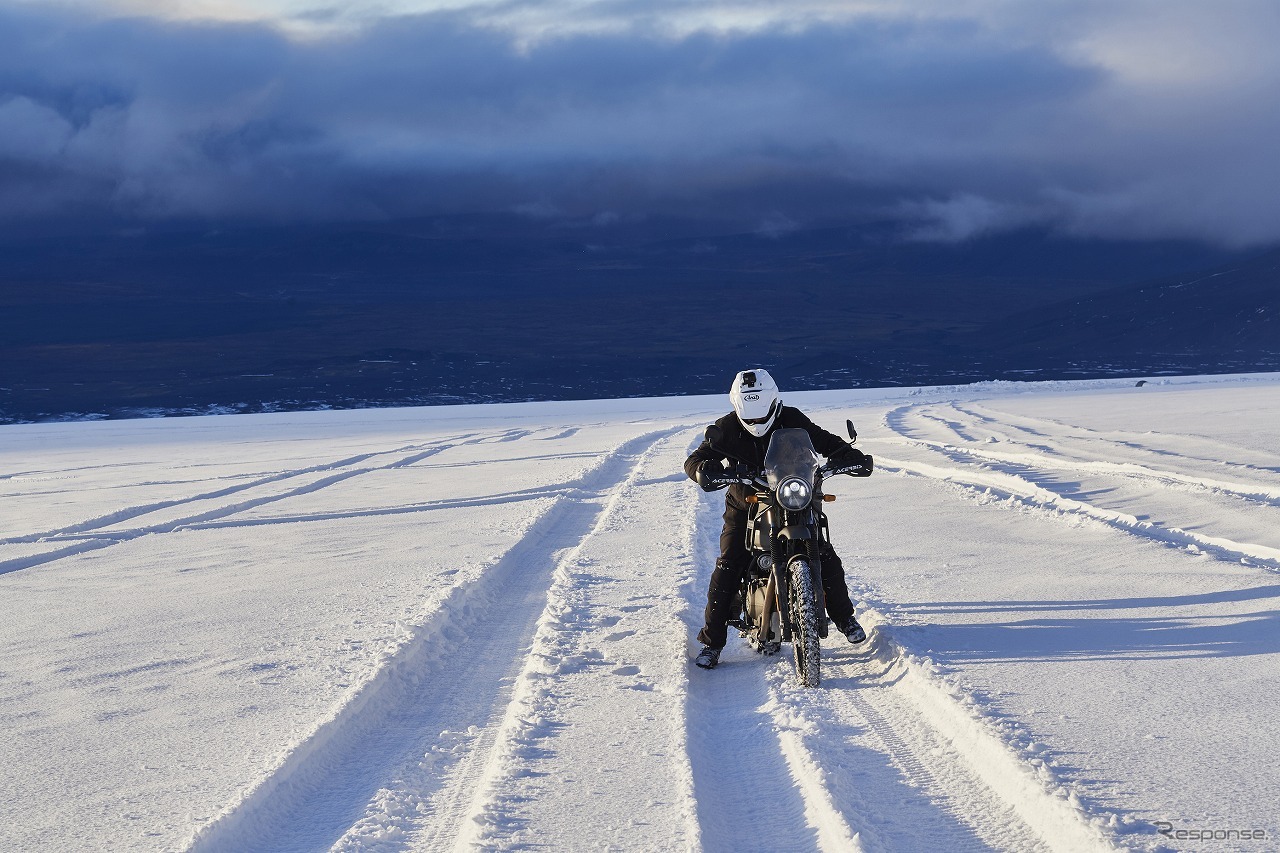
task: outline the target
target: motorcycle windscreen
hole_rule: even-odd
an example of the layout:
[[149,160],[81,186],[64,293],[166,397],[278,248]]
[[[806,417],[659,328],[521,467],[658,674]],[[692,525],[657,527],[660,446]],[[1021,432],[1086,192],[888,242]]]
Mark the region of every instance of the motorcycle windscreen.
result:
[[812,488],[819,463],[819,458],[808,434],[804,429],[790,428],[776,430],[772,435],[764,463],[766,477],[770,488],[776,490],[783,481],[792,478],[801,478]]

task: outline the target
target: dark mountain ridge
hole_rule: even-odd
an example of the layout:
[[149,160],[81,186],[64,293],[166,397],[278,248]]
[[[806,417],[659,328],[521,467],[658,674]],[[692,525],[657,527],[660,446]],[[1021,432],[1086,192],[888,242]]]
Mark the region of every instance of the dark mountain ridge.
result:
[[1155,371],[1202,372],[1275,367],[1276,252],[1261,257],[1178,241],[1136,243],[1067,239],[1028,230],[946,245],[906,240],[892,223],[826,227],[775,234],[695,232],[680,222],[605,223],[545,221],[500,214],[354,226],[170,228],[0,238],[0,421],[38,420],[93,413],[115,417],[152,413],[634,396],[718,391],[743,364],[767,365],[790,388],[928,384],[1003,377],[1040,378]]
[[1054,306],[1047,314],[1025,311],[1005,320],[1013,329],[1004,334],[1004,346],[1023,357],[1067,354],[1078,350],[1081,339],[1089,341],[1096,352],[1109,357],[1130,357],[1156,353],[1195,353],[1208,356],[1280,350],[1280,250],[1273,250],[1251,258],[1233,261],[1221,266],[1087,295]]

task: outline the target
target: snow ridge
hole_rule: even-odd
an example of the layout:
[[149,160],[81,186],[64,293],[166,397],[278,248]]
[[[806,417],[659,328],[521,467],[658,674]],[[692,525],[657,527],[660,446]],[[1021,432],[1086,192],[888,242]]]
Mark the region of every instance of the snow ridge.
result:
[[[529,637],[545,596],[555,553],[578,542],[595,521],[597,509],[582,500],[564,496],[535,504],[540,511],[516,546],[492,565],[456,578],[456,583],[367,682],[355,688],[335,712],[283,758],[279,766],[189,841],[191,851],[308,850],[335,844],[358,822],[369,803],[384,814],[365,841],[397,844],[413,830],[423,811],[467,755],[481,755],[493,744],[489,717],[505,704],[509,689],[501,661],[520,660],[519,650]],[[627,476],[638,453],[671,431],[665,430],[634,438],[610,453],[576,485],[585,494],[611,490]],[[473,716],[470,726],[460,726],[460,717]]]
[[[1047,849],[1057,851],[1108,851],[1118,849],[1100,827],[1115,824],[1116,818],[1110,814],[1091,815],[1084,809],[1075,793],[1066,788],[1035,755],[1025,755],[1017,746],[994,730],[976,702],[957,685],[938,675],[932,661],[909,652],[895,640],[892,624],[876,609],[862,608],[863,621],[875,630],[874,657],[894,686],[911,704],[913,712],[947,744],[973,773],[1032,829]],[[854,697],[870,703],[866,691],[859,691]]]
[[[594,623],[591,587],[601,580],[591,572],[597,569],[597,559],[590,554],[595,540],[607,537],[611,528],[616,526],[623,505],[635,503],[641,475],[660,450],[670,431],[640,454],[627,478],[612,491],[589,532],[559,559],[531,650],[519,677],[483,774],[474,786],[474,793],[453,849],[503,850],[520,844],[519,798],[511,792],[537,759],[544,743],[555,737],[561,701],[557,682],[561,676],[606,663],[601,655],[582,641]],[[650,849],[691,849],[688,838],[668,837],[657,827],[646,836]],[[692,790],[680,791],[680,810],[691,812]],[[639,667],[615,667],[614,674],[640,675]],[[439,849],[443,838],[419,838],[426,846]],[[682,656],[675,664],[682,669],[686,662]]]

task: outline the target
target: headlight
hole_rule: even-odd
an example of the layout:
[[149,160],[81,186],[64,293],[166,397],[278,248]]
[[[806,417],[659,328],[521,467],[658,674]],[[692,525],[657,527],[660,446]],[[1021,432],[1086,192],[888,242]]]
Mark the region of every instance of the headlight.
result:
[[800,510],[808,505],[812,497],[811,487],[804,481],[797,478],[791,478],[781,483],[777,492],[779,500],[785,508],[792,510]]

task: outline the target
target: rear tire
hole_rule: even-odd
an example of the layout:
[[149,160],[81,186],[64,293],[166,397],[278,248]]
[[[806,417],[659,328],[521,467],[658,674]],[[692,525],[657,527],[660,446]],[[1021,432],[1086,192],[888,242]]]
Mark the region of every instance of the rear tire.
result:
[[807,559],[797,557],[789,565],[790,608],[793,625],[792,643],[798,680],[802,686],[815,688],[820,685],[820,643],[816,600],[811,569]]

